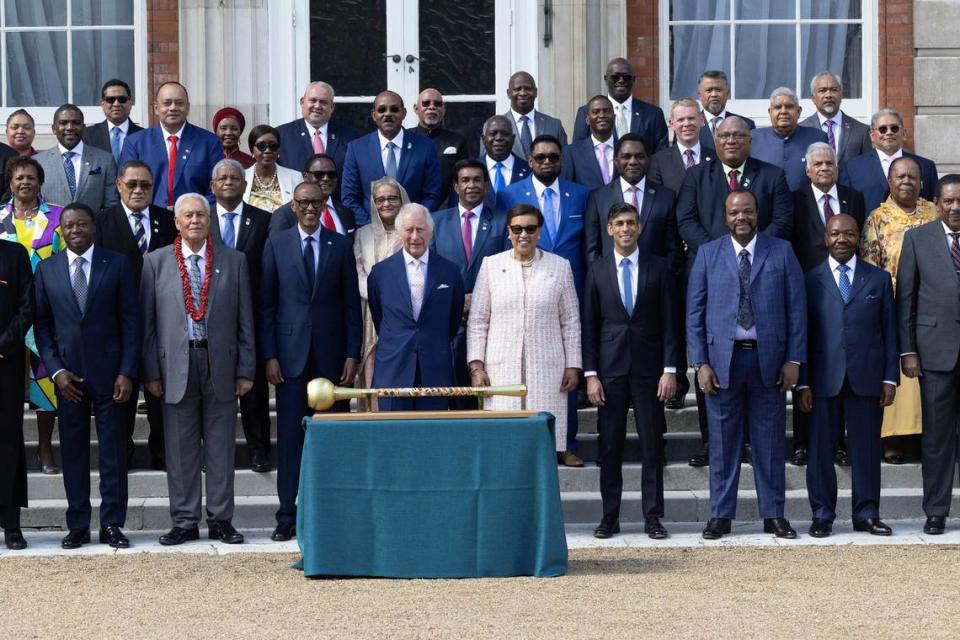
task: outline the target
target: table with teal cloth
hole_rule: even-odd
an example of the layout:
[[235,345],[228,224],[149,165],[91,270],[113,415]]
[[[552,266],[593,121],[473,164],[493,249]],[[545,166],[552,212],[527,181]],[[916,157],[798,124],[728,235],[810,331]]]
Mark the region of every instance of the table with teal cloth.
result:
[[368,420],[346,421],[307,419],[298,498],[297,539],[303,558],[293,566],[304,571],[305,576],[369,576],[415,578],[532,576],[547,577],[563,575],[567,568],[567,552],[552,429],[553,415],[543,413],[528,417],[422,420],[392,420],[383,412]]

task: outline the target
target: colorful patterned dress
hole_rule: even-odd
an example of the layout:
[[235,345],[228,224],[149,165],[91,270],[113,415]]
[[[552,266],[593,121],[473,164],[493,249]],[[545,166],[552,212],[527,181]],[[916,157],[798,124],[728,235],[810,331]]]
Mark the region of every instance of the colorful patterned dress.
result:
[[[18,242],[27,249],[34,273],[40,261],[65,248],[60,229],[60,219],[62,208],[45,202],[41,198],[38,214],[31,220],[15,219],[12,199],[0,208],[0,240]],[[27,400],[39,411],[56,411],[56,400],[53,383],[40,358],[34,337],[34,331],[32,326],[26,336],[26,345],[29,364],[29,378],[27,388]]]

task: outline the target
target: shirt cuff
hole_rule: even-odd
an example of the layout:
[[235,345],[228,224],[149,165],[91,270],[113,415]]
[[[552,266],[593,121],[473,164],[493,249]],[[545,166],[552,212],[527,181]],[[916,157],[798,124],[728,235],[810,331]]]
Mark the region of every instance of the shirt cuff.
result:
[[55,381],[55,377],[60,373],[67,370],[64,368],[60,368],[62,369],[58,370],[50,376],[51,381]]
[[665,374],[676,374],[677,372],[677,368],[675,367],[664,367],[663,372]]
[[810,388],[809,385],[799,385],[795,387],[795,391],[804,390],[804,389],[808,389]]
[[584,375],[585,378],[590,377],[595,377],[598,375],[597,371],[586,371],[585,370]]
[[886,380],[882,380],[883,384],[888,384],[893,386],[897,386],[897,382]]
[[913,355],[918,355],[917,352],[908,352],[904,353],[901,353],[900,356],[901,358],[906,356]]
[[796,361],[789,361],[789,363],[794,364],[798,366],[801,366],[801,363]]

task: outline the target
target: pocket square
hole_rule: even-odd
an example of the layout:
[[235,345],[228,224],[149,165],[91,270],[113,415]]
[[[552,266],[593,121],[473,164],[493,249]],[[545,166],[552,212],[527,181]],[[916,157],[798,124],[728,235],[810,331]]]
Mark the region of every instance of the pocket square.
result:
[[437,288],[438,290],[442,289],[446,289],[449,288],[449,285],[442,283]]
[[102,174],[102,167],[98,166],[93,168],[89,171],[88,175],[98,175]]
[[455,154],[457,153],[457,149],[453,146],[448,146],[443,150],[443,154],[446,155]]
[[4,286],[8,285],[8,281],[0,279],[0,286]]

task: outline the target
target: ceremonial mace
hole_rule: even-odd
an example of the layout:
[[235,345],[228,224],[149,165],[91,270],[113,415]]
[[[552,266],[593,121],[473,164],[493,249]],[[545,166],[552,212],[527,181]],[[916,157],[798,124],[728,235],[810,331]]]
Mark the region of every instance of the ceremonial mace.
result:
[[330,408],[336,401],[354,398],[373,397],[477,397],[479,410],[483,409],[484,396],[491,395],[525,397],[527,393],[526,385],[493,386],[481,387],[433,387],[411,388],[385,388],[363,389],[344,387],[336,387],[330,380],[323,378],[315,378],[308,383],[308,405],[315,410],[322,411]]

